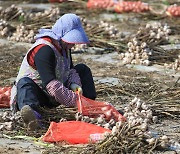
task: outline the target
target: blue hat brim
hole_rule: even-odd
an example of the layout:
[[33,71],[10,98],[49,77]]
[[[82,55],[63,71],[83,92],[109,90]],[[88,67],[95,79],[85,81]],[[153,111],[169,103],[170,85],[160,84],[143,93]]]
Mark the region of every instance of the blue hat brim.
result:
[[90,43],[90,42],[83,28],[78,28],[74,29],[65,34],[61,39],[65,42],[72,44],[86,44]]

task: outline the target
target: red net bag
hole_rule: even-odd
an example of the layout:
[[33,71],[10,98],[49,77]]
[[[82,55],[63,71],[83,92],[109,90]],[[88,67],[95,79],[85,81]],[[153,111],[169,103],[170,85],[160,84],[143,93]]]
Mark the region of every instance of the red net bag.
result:
[[0,87],[0,108],[9,108],[10,106],[10,99],[11,87]]
[[140,1],[123,1],[116,3],[116,5],[114,7],[114,11],[118,13],[131,12],[135,12],[137,13],[142,12],[149,11],[149,5],[146,3],[144,3]]
[[166,11],[166,14],[169,16],[180,17],[180,6],[174,5],[172,5],[168,7]]
[[90,9],[105,9],[112,8],[114,6],[115,2],[114,0],[88,0],[87,4],[87,8]]
[[124,121],[126,120],[125,117],[122,116],[115,108],[112,104],[106,102],[102,102],[89,99],[83,96],[78,94],[79,98],[78,96],[77,102],[78,112],[79,112],[83,115],[91,117],[100,117],[98,116],[102,115],[106,118],[105,119],[109,121],[111,119],[113,119],[117,121]]
[[51,123],[48,130],[44,136],[42,138],[43,141],[46,142],[64,142],[70,144],[83,144],[94,143],[104,138],[103,134],[106,132],[111,133],[111,130],[92,124],[87,123],[78,121],[68,121],[64,122],[58,122],[60,123],[51,122]]
[[60,3],[68,1],[69,0],[47,0],[51,3]]

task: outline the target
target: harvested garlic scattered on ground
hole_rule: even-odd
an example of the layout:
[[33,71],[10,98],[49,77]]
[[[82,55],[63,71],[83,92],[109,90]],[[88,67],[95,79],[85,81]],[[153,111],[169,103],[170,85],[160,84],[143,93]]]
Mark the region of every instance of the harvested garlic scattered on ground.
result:
[[95,118],[90,118],[91,123],[96,123],[97,121],[97,119]]
[[122,54],[119,54],[119,59],[121,60],[125,57],[124,53],[120,53]]
[[63,122],[68,120],[64,118],[61,118],[59,122]]
[[118,121],[117,123],[116,121],[116,126],[119,130],[120,129],[122,125],[122,121]]
[[164,135],[161,137],[159,138],[164,141],[168,141],[168,137],[165,135]]
[[109,110],[105,112],[106,118],[107,119],[109,120],[111,118],[112,114],[112,110]]
[[155,142],[155,138],[149,138],[151,139],[146,139],[146,141],[150,144],[148,145],[153,145]]
[[128,118],[129,120],[133,120],[134,118],[134,116],[132,112],[129,112],[128,114]]
[[151,110],[147,110],[146,113],[148,119],[152,119],[153,115],[152,117],[152,111]]
[[148,107],[144,102],[143,104],[142,102],[141,107],[143,110],[147,110],[148,108]]
[[152,119],[153,122],[156,123],[158,122],[158,117],[157,116],[153,116]]
[[140,108],[142,103],[139,98],[136,103],[136,107],[139,108]]
[[111,119],[109,122],[110,125],[114,125],[116,123],[114,119]]
[[146,116],[146,111],[145,110],[141,110],[142,115],[145,116]]
[[104,118],[100,117],[97,118],[97,123],[100,124],[101,124],[105,121]]
[[110,135],[111,133],[106,131],[105,133],[104,131],[104,137],[106,137]]
[[140,130],[138,129],[136,130],[135,131],[135,135],[138,136],[143,134],[144,133]]
[[148,132],[144,132],[144,134],[145,138],[150,139],[152,138],[152,134]]
[[89,123],[91,121],[89,117],[88,116],[84,116],[82,119],[82,121]]
[[128,42],[127,46],[130,48],[134,45],[133,44],[132,42]]
[[124,109],[125,112],[128,112],[129,110],[128,106],[127,108],[126,106]]
[[135,103],[139,100],[136,96],[131,102],[134,104]]
[[114,136],[116,137],[113,137],[114,142],[115,141],[118,141],[118,137]]
[[112,131],[112,135],[113,135],[117,134],[119,130],[118,129],[116,126],[113,126]]
[[9,130],[10,131],[14,130],[13,129],[13,122],[5,122],[4,125],[5,125],[5,129]]
[[108,123],[107,123],[103,125],[104,128],[109,129],[110,128],[110,124]]
[[140,125],[140,129],[143,131],[146,131],[148,127],[147,123],[144,123]]
[[131,64],[138,64],[136,60],[137,59],[133,59],[131,62]]
[[137,124],[142,124],[143,123],[143,119],[141,118],[139,118],[136,120]]
[[78,111],[75,115],[75,117],[76,121],[80,121],[82,118],[82,116]]
[[129,123],[131,127],[135,126],[137,123],[136,119],[133,120],[129,122]]
[[148,123],[150,120],[147,118],[146,117],[143,121],[144,123]]
[[161,141],[160,144],[160,145],[163,149],[168,147],[167,146],[167,145],[165,141]]
[[128,113],[124,113],[123,117],[124,116],[126,119],[128,117]]
[[146,42],[142,42],[141,45],[142,50],[143,49],[147,47],[147,43]]

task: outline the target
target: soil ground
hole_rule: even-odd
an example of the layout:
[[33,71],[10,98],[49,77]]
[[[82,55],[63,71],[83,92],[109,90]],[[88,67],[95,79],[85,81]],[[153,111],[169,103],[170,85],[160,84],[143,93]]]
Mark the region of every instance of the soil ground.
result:
[[[165,92],[168,92],[167,88],[168,89],[178,88],[180,84],[179,77],[180,79],[180,73],[172,70],[168,70],[159,65],[147,66],[133,66],[131,65],[121,66],[118,57],[118,52],[112,53],[97,54],[79,53],[73,53],[73,57],[74,63],[83,63],[87,65],[91,68],[94,79],[97,92],[97,100],[101,100],[109,102],[116,106],[116,108],[123,110],[124,105],[125,106],[136,96],[147,102],[153,111],[153,114],[158,116],[158,121],[156,124],[152,124],[150,128],[156,135],[160,135],[164,134],[178,143],[180,143],[180,122],[179,118],[180,113],[180,109],[178,105],[173,107],[167,108],[171,105],[171,100],[167,101],[165,99],[160,102],[160,96],[166,97]],[[31,45],[32,44],[20,42],[20,43],[7,41],[6,39],[0,39],[0,86],[12,85],[13,81],[17,74],[20,65],[22,61],[23,57]],[[79,147],[75,147],[58,145],[52,148],[47,148],[47,146],[37,144],[32,141],[27,141],[27,145],[24,140],[14,139],[10,139],[4,138],[3,134],[11,135],[9,132],[3,131],[0,137],[0,153],[5,153],[9,154],[14,153],[71,153],[81,153],[78,151]],[[134,16],[129,16],[127,20],[121,25],[121,29],[129,30],[131,33],[137,29],[133,26],[139,24],[138,22],[135,22]],[[163,18],[162,22],[175,23],[174,19]],[[179,34],[177,34],[172,36],[172,41],[175,36],[176,44],[179,44],[180,42],[178,42]],[[176,153],[173,151],[169,150],[160,153]],[[144,17],[140,16],[135,16],[140,22],[140,18],[145,19]],[[127,15],[120,15],[119,18],[126,18]],[[13,135],[18,135],[20,132],[12,132]],[[176,98],[180,98],[179,92],[178,90]],[[140,24],[144,24],[148,21],[146,20]],[[176,51],[180,54],[180,48]],[[84,146],[79,149],[85,149]],[[158,96],[153,95],[158,93]],[[175,27],[180,25],[174,25]],[[1,112],[5,112],[2,109]]]

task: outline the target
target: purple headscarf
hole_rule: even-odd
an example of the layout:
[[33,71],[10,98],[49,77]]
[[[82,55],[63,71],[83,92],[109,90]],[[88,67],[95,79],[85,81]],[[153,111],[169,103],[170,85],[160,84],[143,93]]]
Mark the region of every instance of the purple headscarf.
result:
[[48,36],[58,41],[62,39],[64,42],[76,44],[84,44],[89,43],[88,37],[87,36],[82,26],[80,19],[77,15],[73,14],[65,14],[57,20],[55,24],[53,25],[51,29],[40,29],[38,34],[35,37],[35,39],[38,39],[45,36]]

